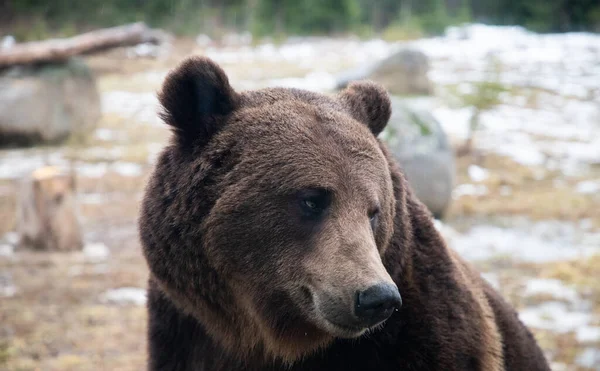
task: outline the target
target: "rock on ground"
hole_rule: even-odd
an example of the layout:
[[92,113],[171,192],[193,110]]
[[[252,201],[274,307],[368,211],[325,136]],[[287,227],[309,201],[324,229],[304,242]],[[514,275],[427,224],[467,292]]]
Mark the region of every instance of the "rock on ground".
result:
[[396,98],[392,98],[392,115],[385,133],[386,140],[392,152],[398,161],[407,179],[417,196],[437,218],[443,217],[450,204],[455,176],[455,163],[454,154],[444,131],[439,123],[426,109],[422,109]]
[[351,81],[366,79],[372,80],[381,84],[392,94],[397,95],[431,95],[433,88],[428,76],[430,63],[428,58],[423,52],[407,48],[403,48],[395,53],[379,62],[369,66],[361,66],[356,69],[346,72],[339,76],[337,84],[338,89],[345,88]]
[[95,80],[87,65],[75,58],[65,63],[44,65],[33,67],[15,67],[0,72],[0,146],[28,145],[46,142],[59,142],[73,133],[91,131],[101,116],[100,99]]

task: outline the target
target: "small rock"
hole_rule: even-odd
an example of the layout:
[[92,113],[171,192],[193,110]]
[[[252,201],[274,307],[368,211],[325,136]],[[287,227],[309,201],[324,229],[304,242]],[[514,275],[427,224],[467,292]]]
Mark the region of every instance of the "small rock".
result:
[[9,146],[60,142],[74,133],[86,133],[95,127],[101,115],[100,98],[94,75],[84,61],[76,57],[64,63],[46,64],[38,66],[14,67],[0,73],[0,145]]
[[425,100],[404,100],[392,97],[392,114],[387,127],[381,136],[387,143],[418,199],[425,204],[436,218],[443,218],[450,204],[455,178],[455,158],[446,134],[439,121],[429,113],[429,103]]
[[106,245],[102,243],[91,243],[86,245],[83,249],[83,253],[86,260],[92,262],[101,262],[107,259],[110,255],[110,251]]
[[146,303],[146,290],[144,289],[132,287],[121,287],[123,288],[113,289],[108,291],[103,294],[102,299],[104,301],[115,304],[130,304],[142,306]]
[[404,48],[400,50],[374,65],[361,67],[353,71],[347,72],[340,76],[336,85],[338,89],[345,88],[351,81],[366,79],[372,80],[381,84],[393,95],[428,95],[432,94],[433,88],[428,76],[430,65],[429,58],[421,51],[408,48]]

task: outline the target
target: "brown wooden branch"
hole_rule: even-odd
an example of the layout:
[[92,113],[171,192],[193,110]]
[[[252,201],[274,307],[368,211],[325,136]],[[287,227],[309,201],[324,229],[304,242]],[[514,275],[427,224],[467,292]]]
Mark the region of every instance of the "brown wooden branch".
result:
[[148,42],[153,43],[161,43],[165,35],[161,31],[149,29],[144,23],[135,23],[127,25],[93,31],[70,38],[56,39],[18,44],[5,50],[0,50],[0,68],[15,65],[63,61],[75,55],[89,54],[116,47],[125,46],[130,46]]

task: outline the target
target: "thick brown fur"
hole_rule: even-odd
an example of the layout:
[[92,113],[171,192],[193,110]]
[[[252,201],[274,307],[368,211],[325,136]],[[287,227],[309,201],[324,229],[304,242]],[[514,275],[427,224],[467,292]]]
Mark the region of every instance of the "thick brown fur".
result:
[[[141,241],[151,272],[148,295],[149,323],[149,370],[550,370],[533,337],[509,306],[473,269],[444,244],[426,208],[414,196],[395,161],[376,136],[383,130],[390,116],[389,98],[380,86],[366,82],[354,83],[335,98],[295,89],[269,89],[238,93],[230,87],[225,73],[209,59],[193,57],[185,61],[168,76],[159,96],[165,122],[173,128],[173,140],[160,156],[144,198],[140,220]],[[330,321],[343,319],[355,292],[378,282],[389,282],[398,287],[404,304],[385,323],[353,337]],[[331,202],[321,220],[308,220],[297,205],[306,190],[321,189]]]

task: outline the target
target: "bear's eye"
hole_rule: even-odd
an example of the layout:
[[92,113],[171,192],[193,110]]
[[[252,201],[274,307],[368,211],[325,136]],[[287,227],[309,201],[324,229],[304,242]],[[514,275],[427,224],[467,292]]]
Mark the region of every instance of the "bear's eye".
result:
[[317,218],[321,216],[325,213],[329,206],[331,202],[331,194],[328,190],[315,188],[316,189],[307,189],[303,190],[298,193],[298,198],[300,205],[301,210],[304,216],[311,218]]
[[372,229],[375,230],[377,224],[378,218],[380,211],[379,207],[374,208],[370,213],[369,211],[369,218],[371,226]]

